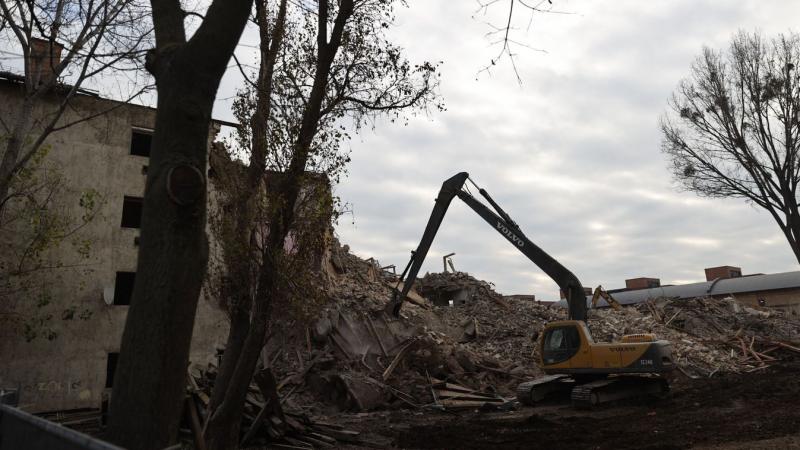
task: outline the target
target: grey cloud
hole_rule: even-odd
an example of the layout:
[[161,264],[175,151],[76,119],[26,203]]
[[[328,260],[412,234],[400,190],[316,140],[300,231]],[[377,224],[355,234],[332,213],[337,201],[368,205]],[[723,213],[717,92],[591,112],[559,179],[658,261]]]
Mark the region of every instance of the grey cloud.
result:
[[[392,32],[412,60],[444,60],[442,90],[449,111],[411,119],[407,127],[378,123],[375,132],[367,130],[352,141],[353,159],[349,176],[337,189],[337,193],[355,206],[355,226],[348,217],[342,218],[336,232],[358,254],[402,267],[420,238],[441,182],[458,171],[468,170],[520,224],[530,238],[573,270],[587,286],[621,287],[627,277],[656,276],[666,282],[703,280],[703,267],[724,264],[741,265],[746,273],[794,270],[798,266],[770,217],[739,201],[706,200],[675,190],[659,147],[658,117],[664,112],[666,100],[703,45],[723,48],[734,31],[759,27],[769,34],[789,29],[800,5],[757,2],[682,2],[558,2],[576,15],[540,17],[524,39],[549,53],[523,52],[517,58],[524,85],[520,87],[506,61],[493,68],[491,76],[477,73],[498,51],[483,38],[486,28],[473,18],[473,2],[412,2],[410,8],[398,11],[398,27]],[[456,251],[455,266],[494,283],[504,293],[532,293],[549,300],[558,296],[557,288],[548,278],[456,199],[422,270],[441,271],[441,254]],[[235,72],[227,77],[219,97],[231,96],[238,79]],[[224,115],[228,102],[219,100],[215,115]],[[246,57],[249,51],[243,47],[237,54]]]

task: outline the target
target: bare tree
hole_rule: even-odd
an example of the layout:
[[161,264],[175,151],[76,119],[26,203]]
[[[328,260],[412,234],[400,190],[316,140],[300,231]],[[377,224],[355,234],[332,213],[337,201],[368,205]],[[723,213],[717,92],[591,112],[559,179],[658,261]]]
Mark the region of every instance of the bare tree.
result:
[[[519,49],[538,52],[544,52],[544,50],[536,48],[527,43],[519,37],[520,30],[529,31],[533,25],[534,18],[538,15],[555,14],[571,14],[570,12],[554,9],[552,0],[476,0],[478,7],[474,17],[480,17],[489,29],[485,36],[492,45],[499,48],[495,57],[491,58],[489,63],[482,67],[479,73],[491,73],[492,68],[505,59],[510,63],[518,82],[523,83],[516,63]],[[499,11],[500,20],[494,20],[494,11]]]
[[251,11],[253,0],[215,0],[209,5],[202,22],[191,37],[187,39],[185,21],[187,14],[178,0],[151,0],[156,48],[148,52],[146,69],[154,76],[158,92],[157,114],[144,201],[137,278],[123,336],[112,396],[108,432],[111,440],[129,449],[153,449],[167,446],[176,439],[185,385],[190,343],[198,299],[206,269],[208,247],[206,233],[206,171],[211,113],[219,84]]
[[798,134],[800,130],[800,76],[797,71],[800,64],[800,37],[797,33],[782,34],[769,41],[759,34],[740,31],[733,39],[727,53],[705,48],[692,66],[690,77],[682,81],[669,102],[669,109],[661,121],[663,136],[663,150],[670,159],[673,175],[683,188],[702,196],[716,198],[741,198],[769,212],[784,234],[796,257],[800,263],[800,213],[798,209],[797,187],[800,180],[800,165],[798,161]]
[[[80,93],[88,82],[110,72],[132,71],[132,77],[136,77],[135,71],[141,67],[144,46],[150,38],[149,11],[137,0],[0,0],[0,36],[10,50],[21,52],[24,93],[21,104],[10,117],[0,118],[0,126],[6,138],[2,140],[0,166],[0,219],[9,199],[15,195],[15,178],[37,153],[49,135],[76,122],[90,119],[107,111],[68,121],[62,120],[74,97]],[[146,83],[134,83],[126,92],[126,100],[133,99],[146,89]],[[57,101],[47,97],[55,93]]]
[[[228,211],[215,228],[223,250],[224,299],[231,318],[231,329],[209,408],[210,421],[205,435],[210,449],[236,449],[245,397],[274,315],[287,305],[312,302],[314,277],[308,271],[308,260],[319,251],[331,219],[330,191],[319,187],[321,180],[338,180],[350,158],[340,145],[346,138],[346,124],[355,128],[379,114],[397,118],[403,113],[441,106],[434,91],[438,81],[435,64],[412,65],[403,58],[401,50],[386,39],[382,31],[391,24],[393,16],[392,2],[369,0],[318,1],[315,10],[284,0],[270,6],[266,0],[256,0],[256,19],[261,35],[261,63],[257,78],[241,91],[234,107],[240,122],[250,125],[239,130],[238,142],[248,166],[244,170],[216,171]],[[290,237],[297,252],[287,251],[286,239]],[[262,367],[259,373],[269,375],[269,367]]]

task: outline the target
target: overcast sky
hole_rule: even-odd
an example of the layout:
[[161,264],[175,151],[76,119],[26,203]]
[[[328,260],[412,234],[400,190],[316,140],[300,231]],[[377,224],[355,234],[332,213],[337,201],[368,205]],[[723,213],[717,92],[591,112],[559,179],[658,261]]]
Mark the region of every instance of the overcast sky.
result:
[[[725,48],[736,29],[760,30],[769,35],[789,30],[800,15],[800,3],[777,1],[554,1],[557,10],[573,13],[536,16],[526,33],[527,17],[522,15],[517,39],[545,52],[518,48],[517,66],[523,83],[520,87],[508,62],[499,63],[490,76],[477,73],[499,51],[484,36],[488,29],[474,1],[410,0],[408,8],[400,9],[393,35],[412,61],[443,60],[441,92],[448,111],[412,119],[407,126],[378,123],[375,130],[367,130],[352,141],[350,174],[335,191],[352,206],[353,215],[342,217],[335,231],[359,255],[403,267],[419,241],[442,181],[465,170],[505,208],[529,237],[575,273],[585,286],[624,287],[624,279],[647,275],[674,284],[704,280],[703,268],[720,265],[739,265],[745,273],[790,271],[798,268],[788,245],[769,215],[736,200],[708,200],[675,190],[660,148],[658,121],[667,99],[703,46]],[[504,294],[534,294],[541,299],[558,299],[556,284],[464,205],[455,199],[421,272],[442,270],[442,255],[453,251],[456,268],[493,283]],[[224,82],[219,98],[231,96],[238,77],[232,73]],[[226,117],[227,100],[219,100],[215,116]],[[254,36],[245,34],[243,44],[256,43]]]
[[[703,268],[720,265],[739,265],[745,273],[772,273],[799,269],[778,227],[767,214],[736,200],[707,200],[675,189],[661,151],[658,121],[672,92],[704,45],[721,50],[739,28],[771,35],[790,30],[800,15],[800,1],[640,1],[553,1],[556,10],[570,13],[537,15],[527,31],[528,17],[518,7],[516,39],[542,51],[518,47],[517,63],[521,86],[507,60],[498,62],[490,75],[479,72],[500,50],[484,36],[490,29],[485,22],[501,23],[504,12],[501,1],[488,18],[477,13],[477,1],[409,0],[409,8],[400,8],[392,35],[411,61],[442,61],[441,94],[448,110],[410,119],[407,126],[379,122],[353,139],[351,173],[335,190],[354,212],[342,218],[335,231],[354,253],[403,268],[419,241],[442,181],[465,170],[517,221],[529,238],[573,271],[586,286],[623,287],[625,278],[644,276],[660,278],[664,285],[704,280]],[[493,283],[504,294],[533,294],[544,300],[558,299],[557,285],[469,209],[455,199],[421,272],[442,270],[441,255],[455,251],[455,267]],[[230,103],[241,78],[234,68],[223,79],[213,115],[231,121]],[[248,29],[236,51],[242,60],[253,61],[257,35]],[[4,54],[3,66],[13,66],[13,53]]]

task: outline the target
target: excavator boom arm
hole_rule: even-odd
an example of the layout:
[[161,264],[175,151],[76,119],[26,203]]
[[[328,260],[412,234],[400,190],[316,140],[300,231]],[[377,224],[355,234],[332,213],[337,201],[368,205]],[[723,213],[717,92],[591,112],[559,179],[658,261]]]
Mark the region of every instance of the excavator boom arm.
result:
[[530,241],[508,214],[499,207],[483,189],[479,191],[495,209],[496,213],[461,188],[469,177],[467,172],[462,172],[446,180],[443,184],[421,240],[401,278],[407,280],[403,285],[402,291],[396,294],[392,302],[387,306],[387,310],[397,317],[399,313],[402,303],[412,286],[453,198],[457,196],[522,253],[556,282],[567,297],[570,319],[586,321],[586,298],[582,285],[576,276],[543,250]]

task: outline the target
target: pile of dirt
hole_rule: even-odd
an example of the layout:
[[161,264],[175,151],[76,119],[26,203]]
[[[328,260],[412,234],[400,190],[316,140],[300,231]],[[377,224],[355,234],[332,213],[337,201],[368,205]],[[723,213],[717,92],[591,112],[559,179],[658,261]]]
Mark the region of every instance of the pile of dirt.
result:
[[505,297],[495,291],[490,283],[477,279],[463,272],[426,274],[417,284],[419,291],[428,298],[432,297],[439,298],[460,287],[471,293],[463,304],[433,308],[435,315],[452,330],[451,337],[457,339],[461,347],[477,353],[481,352],[491,356],[496,362],[496,366],[504,368],[514,375],[536,375],[540,373],[534,357],[534,351],[539,334],[547,322],[566,319],[566,310],[559,308],[553,308],[534,301],[524,299]]

